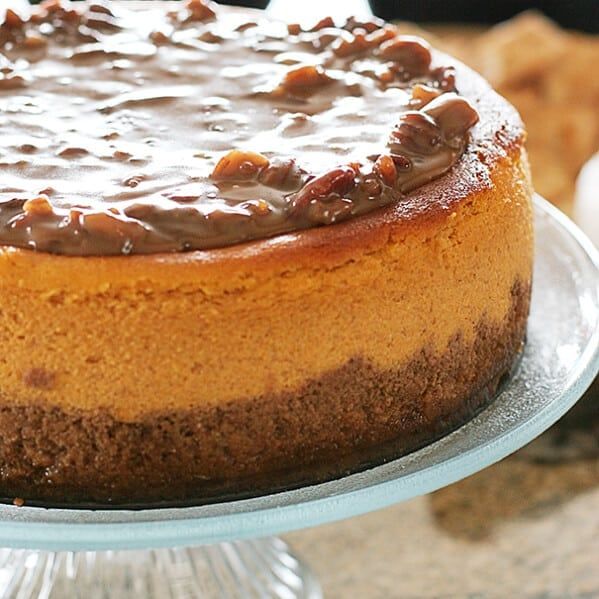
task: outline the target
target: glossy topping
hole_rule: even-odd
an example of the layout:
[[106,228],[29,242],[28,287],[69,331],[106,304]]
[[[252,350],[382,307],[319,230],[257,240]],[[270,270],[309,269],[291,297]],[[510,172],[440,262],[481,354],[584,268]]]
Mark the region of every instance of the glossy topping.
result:
[[233,10],[194,0],[169,13],[157,3],[129,11],[123,3],[88,3],[84,6],[51,0],[28,16],[7,10],[0,34],[0,244],[71,255],[150,253],[219,247],[320,225],[335,223],[400,200],[406,193],[446,173],[465,151],[469,130],[479,119],[471,104],[459,95],[452,66],[438,63],[428,44],[379,21],[360,22],[350,18],[341,28],[328,18],[309,29],[267,21],[260,13]]

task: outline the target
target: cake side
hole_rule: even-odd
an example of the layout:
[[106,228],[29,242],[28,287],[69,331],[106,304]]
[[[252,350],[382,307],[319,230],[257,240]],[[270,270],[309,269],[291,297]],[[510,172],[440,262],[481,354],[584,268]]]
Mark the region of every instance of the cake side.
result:
[[493,398],[502,379],[507,376],[523,346],[531,287],[519,280],[512,285],[510,310],[501,324],[482,319],[477,323],[475,339],[469,343],[457,332],[441,354],[426,346],[403,365],[382,370],[360,357],[350,358],[342,368],[324,373],[292,393],[268,394],[215,406],[200,406],[187,410],[163,411],[145,415],[135,422],[122,422],[105,411],[66,410],[37,402],[24,405],[0,404],[0,498],[22,497],[30,504],[87,505],[93,504],[134,505],[205,502],[228,495],[251,495],[329,479],[405,454],[447,433],[471,418]]
[[[0,367],[2,401],[16,403],[40,402],[68,409],[106,410],[121,420],[134,420],[145,413],[169,409],[184,409],[297,389],[306,381],[343,366],[352,357],[361,356],[383,371],[411,359],[426,344],[441,353],[457,331],[470,344],[481,317],[500,324],[509,312],[514,281],[530,282],[532,265],[532,222],[528,173],[524,154],[519,152],[498,162],[491,175],[492,187],[470,196],[442,219],[428,221],[408,232],[378,226],[374,213],[372,230],[365,227],[366,242],[357,235],[343,262],[330,265],[330,248],[335,246],[337,227],[329,228],[330,242],[305,254],[305,260],[290,264],[272,254],[261,264],[261,254],[241,259],[223,268],[190,262],[181,271],[161,264],[161,257],[143,257],[148,266],[146,273],[136,271],[136,256],[112,261],[100,258],[67,258],[27,252],[0,261],[0,336],[5,355]],[[95,289],[86,288],[85,281],[104,269]],[[179,287],[169,288],[174,278],[185,276]]]
[[[254,282],[249,261],[246,288],[216,296],[184,288],[178,291],[110,285],[96,293],[42,293],[2,280],[0,287],[3,355],[0,400],[0,494],[48,502],[94,502],[201,501],[220,492],[255,493],[285,484],[300,484],[313,464],[328,464],[314,476],[331,477],[383,454],[398,455],[419,446],[461,424],[491,400],[501,377],[507,374],[523,345],[530,296],[532,249],[530,189],[525,154],[519,153],[497,162],[490,189],[470,196],[441,223],[435,220],[408,235],[385,236],[386,242],[376,253],[356,244],[354,258],[332,269],[310,262],[290,272]],[[21,270],[24,281],[31,271]]]

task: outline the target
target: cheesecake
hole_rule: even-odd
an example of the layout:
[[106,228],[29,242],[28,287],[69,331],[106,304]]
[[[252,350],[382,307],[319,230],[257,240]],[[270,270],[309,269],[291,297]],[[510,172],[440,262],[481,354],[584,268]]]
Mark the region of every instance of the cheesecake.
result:
[[7,9],[0,31],[0,498],[42,505],[173,505],[260,494],[334,478],[412,451],[457,428],[490,403],[523,349],[530,298],[533,255],[531,188],[523,127],[516,110],[472,70],[398,27],[375,19],[289,24],[272,21],[261,11],[219,6],[209,2],[70,2],[50,0],[24,14]]

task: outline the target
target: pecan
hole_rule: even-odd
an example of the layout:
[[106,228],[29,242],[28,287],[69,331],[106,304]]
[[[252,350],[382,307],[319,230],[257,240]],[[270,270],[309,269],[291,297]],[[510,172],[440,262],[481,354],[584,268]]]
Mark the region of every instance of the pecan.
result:
[[30,50],[33,50],[46,47],[48,43],[46,38],[32,33],[28,33],[25,37],[22,42],[23,47]]
[[188,0],[186,7],[189,12],[189,14],[186,20],[189,21],[205,21],[213,19],[216,17],[215,7],[214,3],[204,0]]
[[292,202],[294,210],[305,209],[314,201],[331,200],[335,198],[339,198],[350,192],[355,187],[356,172],[351,166],[342,166],[333,169],[314,179],[308,183],[299,191],[294,196]]
[[302,66],[288,71],[281,85],[283,88],[291,90],[321,87],[333,81],[331,77],[328,76],[323,68],[319,66]]
[[335,23],[331,16],[327,16],[316,23],[309,31],[314,32],[320,31],[321,29],[335,27]]
[[364,29],[367,33],[371,33],[383,27],[385,22],[382,19],[374,18],[367,21],[362,21],[351,15],[347,20],[345,24],[343,25],[343,29],[352,32],[357,29]]
[[292,23],[287,25],[287,27],[289,35],[297,36],[298,35],[302,32],[302,30],[301,26],[297,23]]
[[386,26],[368,33],[366,39],[372,47],[379,46],[388,41],[395,38],[397,35],[397,28],[391,24]]
[[241,206],[249,211],[252,215],[259,216],[265,216],[271,213],[271,208],[269,204],[263,199],[259,199],[255,200],[251,200],[244,202]]
[[269,165],[269,160],[261,154],[248,151],[232,150],[220,159],[210,176],[214,179],[249,180],[255,178],[260,172],[263,169]]
[[249,21],[247,22],[242,24],[235,28],[236,33],[237,32],[244,32],[249,29],[254,28],[258,26],[258,23],[255,21]]
[[61,0],[45,0],[40,3],[40,8],[45,11],[49,14],[60,12],[65,10]]
[[383,188],[380,182],[377,177],[370,175],[365,177],[360,186],[360,191],[366,196],[370,199],[374,199],[381,195]]
[[159,30],[155,30],[150,33],[149,37],[152,42],[156,45],[165,45],[169,43],[170,39],[167,34]]
[[365,33],[354,32],[354,34],[343,32],[343,36],[342,34],[335,43],[332,48],[335,55],[342,58],[362,53],[368,50],[371,46],[370,42],[368,41]]
[[401,115],[399,124],[392,132],[388,144],[387,144],[393,154],[424,155],[430,155],[437,152],[442,141],[441,131],[434,119],[430,116],[421,112],[415,111],[410,111]]
[[442,92],[438,89],[422,84],[417,84],[412,88],[410,106],[417,108],[421,108],[439,96]]
[[5,14],[5,19],[3,25],[9,28],[21,28],[24,24],[23,20],[16,12],[9,8],[7,8]]
[[423,112],[434,119],[441,130],[443,135],[446,140],[451,140],[457,137],[462,137],[472,127],[478,122],[479,118],[478,113],[466,99],[450,92],[441,95],[424,107]]
[[383,43],[380,47],[379,51],[379,55],[382,59],[395,62],[405,71],[412,75],[419,75],[425,73],[430,66],[432,58],[428,44],[423,40],[419,38],[411,36],[400,36]]
[[342,220],[350,216],[352,212],[354,204],[350,198],[337,197],[328,199],[321,201],[313,202],[307,207],[306,216],[310,221],[321,224],[331,224]]
[[387,155],[380,155],[377,159],[373,167],[374,173],[379,176],[384,183],[389,186],[393,186],[395,184],[397,177],[397,170],[393,159]]
[[24,203],[23,208],[24,212],[28,215],[35,216],[44,216],[49,215],[54,213],[53,207],[49,201],[49,198],[45,195],[41,195],[39,196],[28,200]]
[[89,5],[88,10],[92,12],[103,14],[113,17],[115,16],[109,7],[108,3],[104,1],[101,2],[97,0],[95,2]]
[[293,159],[288,159],[284,160],[279,159],[273,161],[260,172],[259,180],[263,185],[277,189],[284,190],[290,190],[297,189],[301,183],[302,177],[302,171]]
[[445,91],[455,91],[455,67],[437,67],[431,71],[431,75],[433,79],[436,83],[440,90]]
[[212,44],[216,43],[220,43],[224,41],[223,37],[208,30],[201,33],[198,37],[199,40],[208,43]]

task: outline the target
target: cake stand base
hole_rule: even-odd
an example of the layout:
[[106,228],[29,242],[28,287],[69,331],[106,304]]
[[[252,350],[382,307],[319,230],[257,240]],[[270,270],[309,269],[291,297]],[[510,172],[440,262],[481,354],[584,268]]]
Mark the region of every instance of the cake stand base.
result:
[[287,544],[277,537],[267,539],[232,542],[186,549],[169,549],[138,551],[75,552],[53,552],[0,549],[0,599],[198,599],[272,598],[281,599],[321,599],[322,595],[319,584],[310,570],[290,550]]

